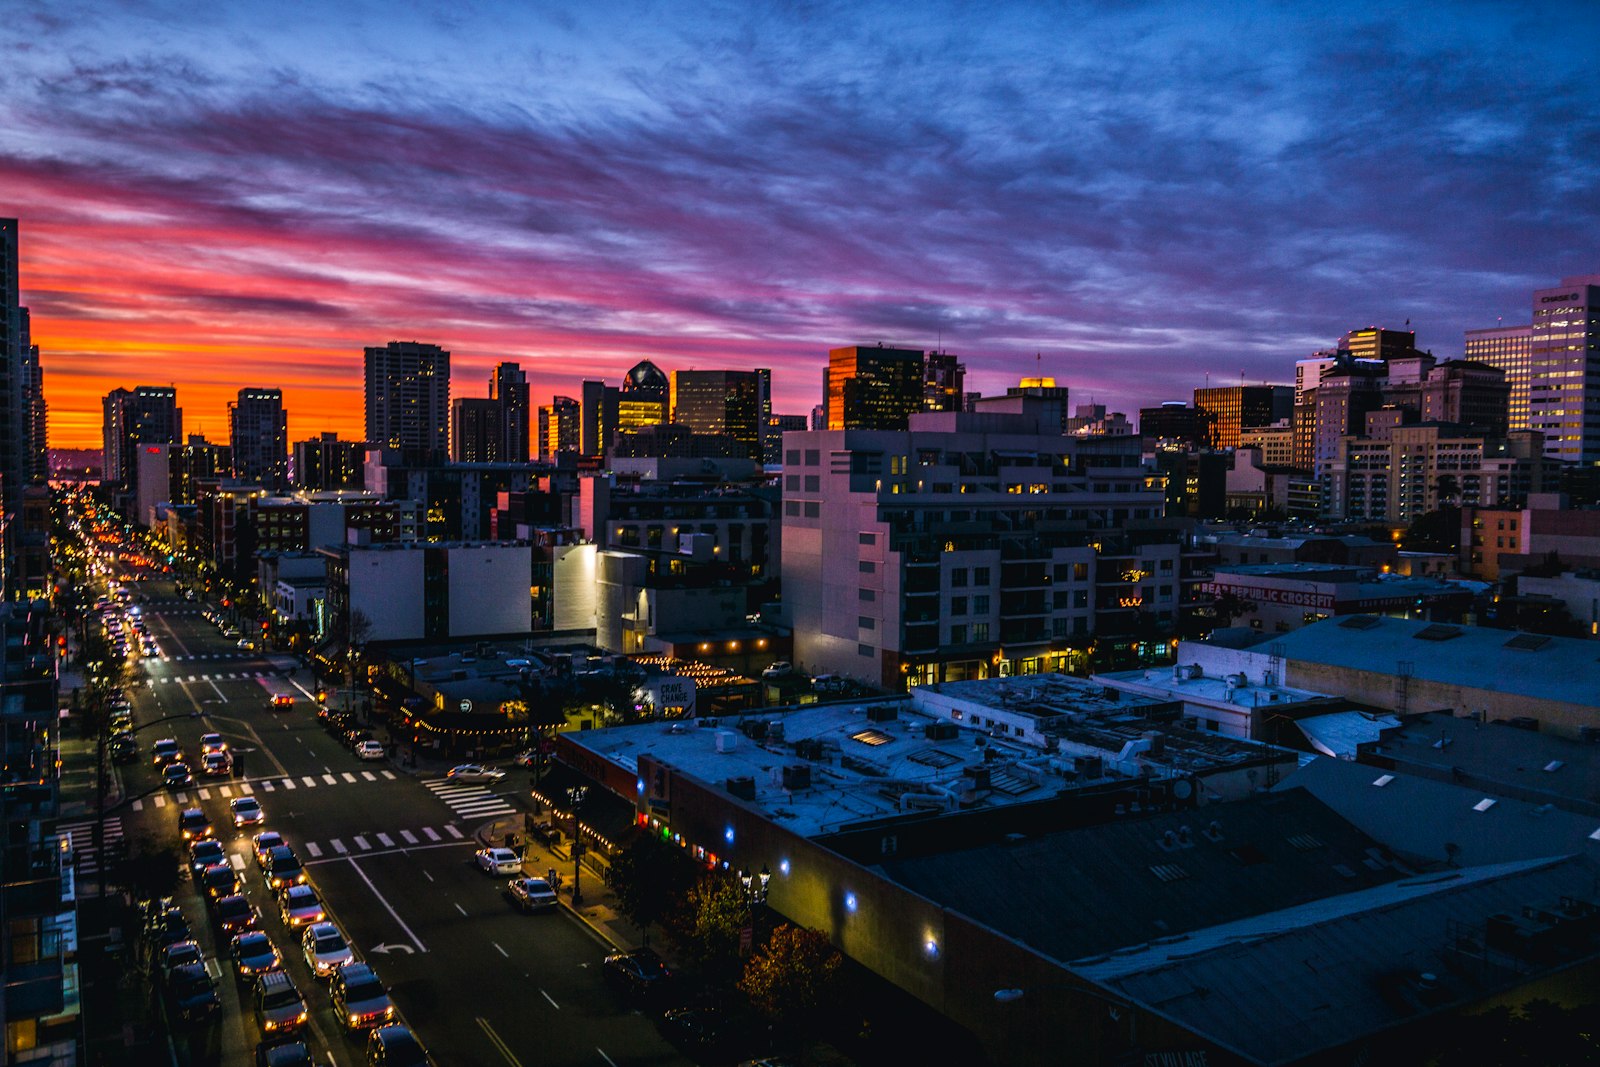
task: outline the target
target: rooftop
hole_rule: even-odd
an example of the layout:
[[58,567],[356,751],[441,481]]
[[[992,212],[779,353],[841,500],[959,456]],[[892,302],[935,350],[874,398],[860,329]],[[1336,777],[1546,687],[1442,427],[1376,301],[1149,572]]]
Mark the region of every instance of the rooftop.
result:
[[1600,691],[1600,645],[1591,640],[1534,635],[1484,627],[1444,625],[1363,614],[1323,620],[1289,632],[1269,635],[1283,659],[1378,673],[1394,673],[1401,662],[1409,663],[1413,678],[1471,689],[1484,689],[1593,706]]
[[1097,674],[1094,680],[1127,692],[1151,697],[1244,709],[1273,704],[1290,704],[1326,698],[1326,694],[1287,686],[1262,683],[1247,679],[1240,685],[1241,675],[1211,676],[1195,673],[1195,668],[1177,664],[1169,667]]

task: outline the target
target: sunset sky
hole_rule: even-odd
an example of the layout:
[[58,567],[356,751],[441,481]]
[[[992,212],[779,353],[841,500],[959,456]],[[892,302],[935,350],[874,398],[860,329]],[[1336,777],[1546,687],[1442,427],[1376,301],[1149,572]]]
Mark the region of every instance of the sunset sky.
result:
[[492,363],[513,358],[529,370],[538,402],[650,357],[665,369],[773,366],[777,411],[805,413],[818,401],[826,349],[856,342],[944,348],[966,357],[970,387],[994,392],[1040,365],[1074,392],[1126,410],[1184,396],[1205,380],[1291,380],[1292,364],[1354,326],[1414,324],[1423,347],[1458,356],[1464,329],[1527,320],[1530,289],[1600,268],[1600,6],[1588,4],[1299,5],[907,3],[169,3],[5,0],[0,40],[0,215],[21,217],[23,294],[43,353],[53,446],[98,446],[101,395],[117,385],[177,384],[188,430],[226,439],[225,401],[242,385],[284,387],[295,439],[326,429],[361,437],[360,349],[394,339],[438,342],[455,353],[453,395],[484,396]]

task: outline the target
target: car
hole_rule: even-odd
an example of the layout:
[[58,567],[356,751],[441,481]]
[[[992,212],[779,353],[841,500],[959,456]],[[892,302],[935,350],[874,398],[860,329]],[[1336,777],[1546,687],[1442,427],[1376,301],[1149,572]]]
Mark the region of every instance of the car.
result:
[[240,980],[253,981],[256,976],[280,967],[282,963],[281,956],[268,935],[260,930],[248,930],[233,937],[230,946],[230,955],[233,961],[236,975]]
[[286,693],[275,693],[272,697],[269,703],[269,709],[276,712],[283,712],[292,711],[294,703],[294,698],[292,694]]
[[602,974],[608,985],[628,998],[636,1000],[655,1000],[660,998],[670,986],[673,975],[658,955],[648,947],[633,950],[612,952],[606,955],[602,963]]
[[184,754],[183,750],[176,739],[167,738],[156,741],[152,746],[152,764],[158,766],[182,761]]
[[201,808],[186,808],[180,814],[179,821],[180,837],[186,844],[215,836],[212,823]]
[[354,749],[356,755],[363,760],[383,760],[386,755],[384,747],[379,741],[369,739],[359,742]]
[[134,721],[131,711],[123,708],[112,712],[109,719],[109,730],[112,734],[131,733],[134,728]]
[[445,776],[452,781],[469,782],[495,782],[505,777],[505,771],[476,764],[464,764],[451,768]]
[[519,874],[522,869],[522,858],[509,848],[492,847],[478,850],[474,855],[474,861],[481,871],[488,874]]
[[842,676],[831,674],[823,674],[815,677],[812,681],[813,690],[820,693],[841,693],[847,690],[847,682]]
[[358,727],[353,727],[345,731],[343,738],[345,745],[353,750],[363,742],[374,739],[372,731]]
[[203,735],[200,740],[202,754],[226,751],[228,747],[226,742],[219,733],[208,733]]
[[322,921],[308,926],[302,936],[302,945],[305,961],[317,978],[328,978],[337,970],[354,961],[354,954],[344,936],[332,922]]
[[164,785],[170,789],[181,789],[193,783],[193,776],[187,763],[180,762],[168,764],[163,770],[162,775]]
[[280,895],[280,914],[283,922],[290,927],[296,927],[324,921],[326,917],[325,910],[315,889],[307,884],[285,886]]
[[272,848],[286,844],[282,834],[276,831],[264,831],[252,837],[252,843],[256,865],[264,870],[268,855]]
[[294,1032],[304,1025],[308,1016],[305,1002],[294,985],[288,974],[281,970],[266,972],[258,978],[252,999],[257,1020],[264,1034],[269,1035]]
[[392,1022],[395,1012],[394,1006],[382,983],[371,967],[365,963],[351,962],[333,976],[330,991],[332,1010],[346,1030],[368,1029]]
[[235,894],[239,891],[239,878],[230,863],[225,861],[207,866],[199,878],[199,885],[208,900],[215,900]]
[[159,958],[159,953],[169,945],[193,938],[192,932],[181,910],[175,906],[169,906],[150,917],[144,929],[143,938],[152,958]]
[[367,1045],[367,1064],[371,1067],[430,1067],[431,1061],[422,1045],[408,1027],[401,1024],[390,1024],[371,1030]]
[[513,763],[519,767],[536,768],[543,758],[542,754],[534,750],[525,750],[514,754]]
[[205,1018],[220,1009],[221,1003],[214,982],[203,963],[190,963],[175,968],[167,981],[167,994],[172,1014],[182,1021],[189,1022]]
[[255,643],[249,639],[242,638],[236,642],[236,647],[242,650],[251,651],[255,651]]
[[137,758],[138,752],[137,745],[131,735],[113,736],[108,745],[108,751],[112,762],[122,764],[134,762]]
[[515,905],[524,912],[546,911],[555,909],[559,901],[556,891],[544,877],[524,877],[512,879],[507,886],[507,891]]
[[307,875],[292,847],[285,845],[277,845],[268,851],[265,867],[267,883],[271,889],[278,890],[288,885],[301,884],[307,882]]
[[235,893],[221,898],[215,902],[214,917],[219,927],[226,933],[239,933],[256,926],[259,920],[259,916],[256,910],[242,894]]
[[264,812],[259,802],[252,796],[233,798],[230,802],[230,810],[233,822],[236,828],[258,825],[264,822]]
[[190,939],[173,943],[162,949],[159,958],[159,968],[162,979],[165,980],[176,967],[189,963],[204,962],[201,947],[197,941]]
[[231,774],[233,765],[231,755],[226,752],[211,752],[203,755],[201,770],[203,775],[210,777],[216,777],[227,776]]
[[792,663],[788,661],[776,661],[763,670],[762,677],[769,680],[787,677],[794,673],[794,668]]
[[189,852],[191,873],[193,879],[198,882],[206,869],[213,865],[228,863],[224,846],[213,838],[195,840],[190,846]]
[[263,1040],[257,1045],[253,1062],[256,1067],[317,1067],[309,1048],[304,1042],[292,1036]]
[[240,631],[235,627],[230,625],[222,628],[222,635],[227,638],[240,638]]
[[771,1029],[747,1008],[740,1009],[732,1005],[710,1004],[672,1009],[665,1012],[659,1023],[663,1036],[698,1060],[728,1061],[754,1054],[771,1044]]

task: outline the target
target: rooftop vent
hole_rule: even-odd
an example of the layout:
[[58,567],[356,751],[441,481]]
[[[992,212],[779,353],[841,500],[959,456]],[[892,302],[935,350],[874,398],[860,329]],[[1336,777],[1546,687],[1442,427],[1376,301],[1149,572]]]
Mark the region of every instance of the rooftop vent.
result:
[[893,704],[871,705],[867,710],[867,721],[878,722],[894,721],[897,717],[897,707]]
[[1503,643],[1505,648],[1527,651],[1537,651],[1552,641],[1551,637],[1544,635],[1520,633]]
[[1435,624],[1428,626],[1412,635],[1414,639],[1441,642],[1461,636],[1464,631],[1460,627]]
[[754,778],[750,776],[730,777],[725,782],[725,789],[733,796],[749,801],[754,801],[756,796],[756,786]]
[[1340,621],[1337,625],[1342,628],[1366,631],[1378,626],[1381,622],[1377,616],[1359,614],[1350,616]]
[[924,725],[924,739],[931,741],[943,741],[956,739],[959,729],[953,722],[935,721]]
[[811,767],[807,764],[792,764],[782,767],[782,779],[783,787],[787,790],[796,791],[811,788]]

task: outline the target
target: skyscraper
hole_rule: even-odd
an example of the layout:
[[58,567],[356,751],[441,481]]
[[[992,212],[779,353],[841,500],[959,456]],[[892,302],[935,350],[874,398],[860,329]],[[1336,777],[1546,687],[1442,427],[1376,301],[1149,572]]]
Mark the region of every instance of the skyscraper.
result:
[[1531,345],[1533,329],[1531,323],[1514,326],[1465,331],[1464,358],[1485,364],[1503,372],[1510,387],[1508,419],[1510,431],[1529,430],[1529,395],[1531,380]]
[[41,481],[45,478],[42,380],[36,347],[31,344],[28,310],[20,304],[19,261],[19,226],[17,218],[0,218],[0,480],[6,513],[15,520],[24,486]]
[[501,404],[496,399],[470,398],[457,398],[451,401],[451,444],[450,457],[452,462],[495,462],[506,458],[501,451],[503,445]]
[[539,460],[552,460],[561,452],[578,453],[581,442],[581,405],[576,399],[562,396],[554,396],[551,404],[539,407],[538,430]]
[[177,406],[175,387],[139,386],[131,390],[120,388],[114,390],[103,399],[103,439],[102,484],[121,487],[135,493],[137,488],[137,452],[142,445],[171,444],[182,442],[182,409]]
[[286,412],[284,408],[282,390],[274,388],[245,388],[239,390],[236,400],[228,404],[230,443],[234,475],[242,480],[273,489],[281,489],[287,485],[289,447]]
[[964,380],[965,368],[956,355],[942,352],[928,352],[925,357],[924,372],[923,410],[949,412],[965,410],[964,397]]
[[365,419],[367,441],[371,446],[397,449],[433,463],[447,456],[450,379],[450,354],[437,345],[395,341],[381,347],[365,348]]
[[28,459],[29,481],[41,486],[49,480],[48,443],[48,410],[44,393],[43,374],[39,346],[32,343],[29,310],[20,307],[21,344],[25,389],[24,407],[28,438],[26,449]]
[[719,434],[731,437],[743,446],[747,454],[758,462],[762,461],[761,444],[762,440],[760,382],[756,371],[690,371],[675,371],[672,377],[672,421],[699,434]]
[[852,346],[830,350],[828,367],[825,372],[824,402],[826,410],[826,428],[830,430],[855,429],[906,430],[910,414],[924,409],[925,364],[922,351],[883,347],[880,343],[877,347]]
[[669,421],[671,387],[669,377],[649,360],[643,360],[630,369],[624,377],[620,388],[606,385],[602,380],[587,380],[582,383],[581,419],[581,450],[584,455],[600,456],[613,447],[618,433],[632,433],[647,427],[662,425]]
[[1264,385],[1256,386],[1241,385],[1194,389],[1194,409],[1203,413],[1208,425],[1210,447],[1218,449],[1235,448],[1237,444],[1241,427],[1269,426],[1280,419],[1290,417],[1293,409],[1294,388],[1289,386]]
[[533,415],[527,378],[516,362],[503,362],[496,366],[490,384],[490,398],[498,404],[497,457],[500,461],[525,462],[529,458]]
[[1529,427],[1544,434],[1547,456],[1567,463],[1600,464],[1600,274],[1564,278],[1559,286],[1537,290],[1533,293],[1529,364]]
[[359,489],[364,487],[364,465],[367,448],[366,443],[339,440],[336,433],[324,432],[317,438],[294,443],[294,482],[297,487],[310,490],[328,490]]

